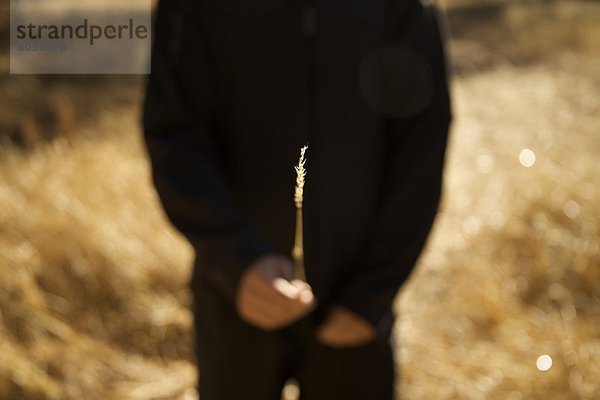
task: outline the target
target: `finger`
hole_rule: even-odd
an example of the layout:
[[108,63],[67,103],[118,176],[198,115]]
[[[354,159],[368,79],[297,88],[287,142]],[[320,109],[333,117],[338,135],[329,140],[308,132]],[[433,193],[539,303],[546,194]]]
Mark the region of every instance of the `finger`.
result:
[[295,278],[291,280],[290,279],[291,284],[292,284],[298,288],[304,290],[312,290],[311,286],[305,281]]
[[285,294],[289,299],[285,301],[292,310],[296,310],[298,315],[305,314],[315,308],[316,304],[314,296],[311,290],[307,289],[305,286],[299,287],[290,282],[283,279],[277,279],[272,283],[275,289]]
[[303,281],[295,279],[290,282],[294,286],[298,289],[299,293],[298,297],[302,303],[309,304],[316,302],[312,289],[309,284]]
[[299,317],[309,313],[315,306],[314,297],[311,291],[304,290],[300,293],[299,288],[282,278],[278,278],[269,283],[259,275],[247,281],[243,289],[255,296],[259,296],[279,309],[288,316],[290,320],[299,318]]
[[[275,317],[290,321],[298,318],[310,312],[315,307],[314,302],[303,300],[299,298],[291,299],[284,294],[280,293],[272,293],[277,291],[272,287],[257,286],[253,285],[248,285],[245,289],[247,294],[254,297],[271,310]],[[281,280],[285,282],[278,283],[282,291],[291,290],[285,280]]]
[[299,279],[294,279],[289,282],[299,290],[312,292],[312,287],[306,282]]
[[261,275],[256,275],[251,278],[248,283],[257,290],[261,292],[265,295],[275,300],[279,298],[297,298],[299,290],[282,277],[269,278]]
[[291,282],[281,278],[277,278],[272,283],[272,288],[286,297],[285,302],[294,308],[302,309],[309,308],[314,304],[314,296],[311,291],[303,287],[299,287]]
[[[287,259],[281,259],[272,261],[264,266],[259,272],[252,274],[249,278],[249,282],[263,289],[265,295],[271,297],[274,293],[269,293],[274,287],[276,291],[290,299],[296,300],[301,297],[301,302],[306,303],[311,303],[311,299],[312,291],[307,283],[301,281],[293,278],[293,266]],[[304,292],[310,292],[310,294],[305,293],[301,295]],[[273,302],[277,299],[272,298]]]
[[297,306],[298,298],[299,294],[297,289],[292,286],[283,278],[278,278],[271,282],[267,282],[261,279],[249,282],[246,289],[254,295],[259,296],[263,298],[279,308],[288,309],[295,309]]
[[302,293],[300,298],[293,300],[286,300],[278,305],[284,310],[287,317],[290,321],[298,319],[303,316],[308,314],[316,308],[316,303],[312,299],[312,295],[309,294],[310,300],[305,299]]
[[283,278],[275,278],[271,283],[273,288],[277,291],[285,296],[289,299],[293,299],[294,300],[298,299],[301,289],[291,283],[290,281]]

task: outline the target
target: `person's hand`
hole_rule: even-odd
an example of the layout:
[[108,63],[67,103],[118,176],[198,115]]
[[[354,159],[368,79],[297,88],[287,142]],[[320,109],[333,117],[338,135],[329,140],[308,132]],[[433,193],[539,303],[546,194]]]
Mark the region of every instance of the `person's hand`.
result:
[[291,259],[275,254],[268,254],[261,257],[248,267],[240,279],[236,300],[237,311],[241,318],[250,324],[267,331],[275,330],[290,324],[304,316],[313,310],[315,306],[315,300],[311,287],[305,282],[293,278],[293,265]]
[[317,330],[316,334],[319,341],[323,344],[333,347],[355,347],[367,343],[375,338],[376,334],[376,328],[369,322],[355,313],[344,307],[338,306],[334,306],[329,312],[323,324]]

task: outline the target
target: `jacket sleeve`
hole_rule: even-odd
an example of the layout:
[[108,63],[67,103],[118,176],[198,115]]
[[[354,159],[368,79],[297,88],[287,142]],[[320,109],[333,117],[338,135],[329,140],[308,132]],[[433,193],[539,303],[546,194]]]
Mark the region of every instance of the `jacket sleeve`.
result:
[[429,49],[428,61],[432,67],[434,83],[434,91],[431,102],[425,110],[410,118],[389,120],[386,133],[387,151],[385,163],[385,174],[379,196],[379,204],[373,222],[365,257],[361,263],[361,267],[342,289],[337,302],[366,319],[381,332],[388,331],[393,321],[393,301],[401,285],[406,281],[423,249],[437,212],[441,194],[443,171],[448,131],[451,118],[450,104],[443,51],[439,41],[439,33],[436,28],[433,48]]
[[206,277],[212,281],[233,301],[240,276],[246,266],[261,255],[271,251],[271,245],[259,237],[256,228],[240,215],[229,192],[217,152],[214,132],[210,125],[212,79],[207,52],[196,3],[188,0],[161,0],[156,15],[152,62],[152,73],[148,78],[143,120],[145,141],[150,159],[154,184],[167,215],[172,223],[191,243],[196,251],[197,263]]

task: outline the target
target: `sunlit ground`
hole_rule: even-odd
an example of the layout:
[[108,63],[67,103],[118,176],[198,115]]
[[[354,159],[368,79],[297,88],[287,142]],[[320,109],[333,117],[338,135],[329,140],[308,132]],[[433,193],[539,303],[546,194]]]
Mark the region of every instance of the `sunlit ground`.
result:
[[[444,200],[434,233],[414,275],[399,298],[397,337],[402,399],[600,399],[600,139],[600,52],[592,39],[600,37],[600,4],[566,2],[556,6],[509,8],[501,18],[451,11],[454,36],[452,53],[457,65],[454,87],[455,120],[447,166]],[[2,146],[0,164],[0,399],[12,399],[193,400],[196,371],[192,355],[190,294],[186,289],[192,251],[166,222],[150,184],[148,165],[142,150],[136,105],[122,95],[117,107],[102,101],[101,112],[87,110],[83,118],[74,115],[86,105],[72,92],[66,92],[64,103],[53,101],[56,136],[39,133],[43,123],[16,122],[26,147]],[[56,87],[3,77],[1,91],[9,97],[21,92],[22,100],[9,106],[21,113],[42,89],[60,98]],[[5,128],[15,117],[6,107],[0,113]],[[138,84],[132,97],[139,100]]]

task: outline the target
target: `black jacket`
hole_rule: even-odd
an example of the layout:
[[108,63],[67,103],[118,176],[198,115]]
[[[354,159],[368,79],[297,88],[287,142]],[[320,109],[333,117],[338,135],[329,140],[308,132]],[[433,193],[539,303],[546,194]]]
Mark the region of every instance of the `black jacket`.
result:
[[169,218],[197,249],[196,279],[207,279],[219,287],[232,301],[242,270],[266,251],[290,254],[294,230],[294,168],[301,146],[309,142],[304,208],[306,272],[320,305],[343,304],[382,329],[390,326],[392,300],[414,266],[429,233],[439,201],[450,111],[442,46],[432,7],[424,7],[416,0],[316,0],[316,9],[298,0],[162,0],[158,6],[152,61],[144,112],[144,131],[153,171],[154,182]]

